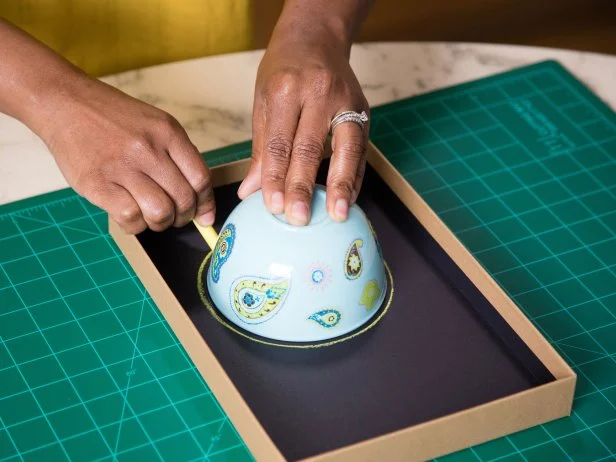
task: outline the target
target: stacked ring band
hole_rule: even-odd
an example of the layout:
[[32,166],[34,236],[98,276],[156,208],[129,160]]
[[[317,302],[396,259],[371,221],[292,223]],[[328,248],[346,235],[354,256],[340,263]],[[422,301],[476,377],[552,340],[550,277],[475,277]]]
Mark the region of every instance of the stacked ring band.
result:
[[368,116],[364,110],[360,113],[353,111],[345,111],[340,113],[333,118],[331,122],[330,129],[331,133],[339,125],[343,123],[349,122],[353,122],[359,125],[362,130],[368,120]]

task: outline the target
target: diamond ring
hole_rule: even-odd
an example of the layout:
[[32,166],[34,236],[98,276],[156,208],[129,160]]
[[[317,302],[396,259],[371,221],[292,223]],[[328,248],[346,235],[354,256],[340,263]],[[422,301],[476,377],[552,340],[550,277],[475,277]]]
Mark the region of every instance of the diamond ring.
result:
[[333,130],[339,125],[346,122],[353,122],[359,125],[363,131],[365,124],[368,120],[368,116],[364,110],[360,113],[353,111],[344,111],[335,116],[332,120],[330,126],[330,132],[333,133]]

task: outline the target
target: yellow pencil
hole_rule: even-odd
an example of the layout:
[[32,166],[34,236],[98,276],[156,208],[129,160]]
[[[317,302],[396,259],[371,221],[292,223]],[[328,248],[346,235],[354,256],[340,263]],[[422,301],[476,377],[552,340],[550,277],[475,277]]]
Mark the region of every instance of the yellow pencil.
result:
[[218,239],[218,234],[215,229],[211,226],[204,227],[200,225],[195,221],[193,221],[197,229],[200,233],[212,251],[215,247]]

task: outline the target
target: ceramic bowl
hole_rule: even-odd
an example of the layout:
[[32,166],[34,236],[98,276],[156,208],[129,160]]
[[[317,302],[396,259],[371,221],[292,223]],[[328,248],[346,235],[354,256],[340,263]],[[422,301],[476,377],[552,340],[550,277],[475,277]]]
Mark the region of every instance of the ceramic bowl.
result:
[[363,211],[356,204],[350,208],[348,219],[342,223],[333,221],[326,211],[324,187],[317,186],[313,197],[311,220],[308,225],[300,227],[289,224],[284,217],[270,214],[266,209],[260,190],[243,200],[231,213],[222,227],[210,260],[207,275],[207,287],[210,299],[221,314],[231,323],[250,333],[269,339],[285,342],[319,342],[348,334],[370,321],[379,311],[387,292],[387,277],[379,243],[371,225]]

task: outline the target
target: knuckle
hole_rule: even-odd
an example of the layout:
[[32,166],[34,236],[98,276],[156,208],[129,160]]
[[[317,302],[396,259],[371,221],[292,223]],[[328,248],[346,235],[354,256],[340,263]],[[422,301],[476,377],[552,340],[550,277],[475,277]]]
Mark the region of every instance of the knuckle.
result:
[[300,162],[313,164],[321,161],[324,147],[323,143],[316,139],[312,138],[307,138],[296,142],[293,151],[293,158],[297,157]]
[[154,223],[158,225],[163,225],[170,222],[174,218],[174,213],[173,208],[168,205],[164,205],[160,204],[152,208],[149,214],[150,220]]
[[332,182],[331,187],[334,191],[343,195],[348,196],[352,195],[354,187],[353,180],[344,178],[346,179],[338,179]]
[[354,137],[344,141],[339,148],[340,153],[346,157],[354,159],[358,159],[362,158],[365,152],[364,144],[362,139],[358,137]]
[[292,142],[290,138],[281,134],[277,134],[267,141],[266,149],[267,153],[271,160],[276,163],[286,162],[289,158],[292,150]]
[[176,208],[179,214],[183,215],[189,212],[194,209],[195,205],[195,195],[190,191],[186,190],[178,194],[178,196],[176,199]]
[[[134,137],[128,141],[118,157],[119,164],[123,167],[127,167],[135,165],[138,161],[137,159],[149,156],[155,150],[152,141],[145,135],[143,136],[138,136]],[[108,163],[108,169],[114,169],[117,167]]]
[[289,183],[287,190],[288,193],[303,198],[308,198],[312,196],[313,190],[313,185],[309,182],[302,179],[297,179]]
[[143,136],[137,136],[128,141],[127,152],[134,153],[144,153],[152,149],[152,144],[146,136],[142,135]]
[[176,118],[164,111],[160,111],[156,118],[157,131],[158,130],[164,133],[170,133],[175,131],[180,125]]
[[131,204],[133,205],[128,205],[123,207],[119,212],[118,221],[125,224],[130,224],[140,220],[141,216],[141,211],[136,204]]
[[211,182],[211,176],[206,172],[199,172],[194,174],[195,175],[192,181],[194,190],[200,195],[211,190],[212,183]]
[[264,171],[262,175],[263,182],[266,184],[284,184],[286,178],[285,176],[285,172],[281,169],[276,168],[272,168]]
[[335,85],[335,77],[333,73],[329,70],[324,68],[320,68],[315,70],[312,77],[313,86],[315,93],[319,96],[326,96],[330,94]]
[[172,126],[175,127],[179,125],[179,124],[176,118],[169,113],[164,111],[160,111],[159,116],[159,120],[164,124],[168,126]]
[[298,88],[300,76],[300,71],[293,67],[287,67],[273,76],[268,87],[268,93],[272,95],[279,95],[285,97],[294,94]]

